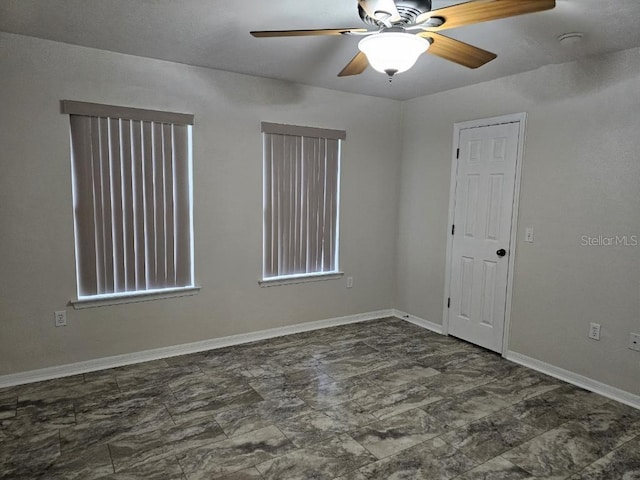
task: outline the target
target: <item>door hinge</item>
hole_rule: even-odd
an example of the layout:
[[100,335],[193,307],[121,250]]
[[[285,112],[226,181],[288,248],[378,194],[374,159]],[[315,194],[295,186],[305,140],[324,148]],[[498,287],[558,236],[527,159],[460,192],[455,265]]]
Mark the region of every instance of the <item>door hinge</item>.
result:
[[452,225],[451,234],[454,235],[455,229],[455,225]]
[[451,299],[449,296],[448,299],[447,308],[450,308],[451,300]]
[[456,153],[456,158],[459,159],[460,150],[458,147]]

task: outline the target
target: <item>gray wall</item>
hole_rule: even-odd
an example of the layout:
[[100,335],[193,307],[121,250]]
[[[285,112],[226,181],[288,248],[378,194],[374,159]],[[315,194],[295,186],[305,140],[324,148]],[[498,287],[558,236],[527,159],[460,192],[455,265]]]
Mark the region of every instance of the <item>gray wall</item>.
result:
[[[5,374],[322,319],[391,308],[395,299],[395,248],[399,163],[394,156],[399,149],[401,136],[401,104],[397,101],[361,96],[73,46],[8,34],[0,34],[0,210],[2,266],[0,272],[0,374]],[[75,294],[75,278],[68,117],[59,113],[61,98],[155,109],[194,113],[194,197],[196,281],[203,288],[198,296],[74,311],[65,305]],[[353,289],[346,289],[344,279],[260,289],[262,241],[262,156],[261,121],[344,129],[348,134],[343,146],[341,230],[341,268],[355,279]],[[53,311],[67,308],[68,327],[54,328]]]
[[[518,232],[510,349],[639,395],[640,354],[625,349],[629,331],[640,331],[640,247],[581,247],[581,235],[640,234],[640,164],[638,157],[640,122],[640,54],[639,48],[570,64],[549,66],[536,71],[404,102],[354,95],[78,47],[0,33],[0,207],[2,267],[0,273],[0,375],[281,326],[394,307],[436,323],[441,323],[443,296],[452,135],[454,122],[524,111],[528,112],[520,211],[520,228],[535,226],[536,243],[526,245]],[[61,98],[195,113],[194,137],[196,278],[203,291],[198,296],[76,311],[65,305],[75,292],[72,210],[67,117],[58,112]],[[290,286],[263,288],[257,286],[261,265],[261,120],[345,129],[342,181],[341,265],[355,280],[353,289],[345,289],[344,279]],[[589,341],[586,335],[591,320],[603,324],[602,341]],[[69,327],[54,328],[53,311],[67,308]]]
[[[408,101],[404,107],[404,150],[401,176],[400,223],[398,234],[398,308],[438,324],[442,322],[448,207],[453,123],[517,112],[528,112],[522,182],[509,349],[624,390],[640,395],[640,353],[626,349],[630,332],[640,332],[640,246],[582,247],[582,236],[640,235],[640,48],[572,63],[548,66],[531,72]],[[602,323],[602,340],[598,342],[586,338],[590,322]],[[535,227],[535,244],[523,242],[525,226]]]

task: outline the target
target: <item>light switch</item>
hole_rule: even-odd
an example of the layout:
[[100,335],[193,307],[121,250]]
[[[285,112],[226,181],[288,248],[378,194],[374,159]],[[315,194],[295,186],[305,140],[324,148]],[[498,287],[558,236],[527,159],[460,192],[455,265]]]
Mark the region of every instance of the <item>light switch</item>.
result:
[[533,243],[534,241],[534,231],[533,227],[527,227],[525,230],[525,242],[529,243]]

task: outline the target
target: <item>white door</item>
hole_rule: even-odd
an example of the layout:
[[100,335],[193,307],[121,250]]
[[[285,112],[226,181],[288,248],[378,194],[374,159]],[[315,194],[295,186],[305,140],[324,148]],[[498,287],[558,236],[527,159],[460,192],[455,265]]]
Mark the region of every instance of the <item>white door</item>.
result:
[[520,122],[461,129],[458,142],[458,151],[450,274],[450,295],[448,313],[448,333],[486,348],[502,353],[511,234]]

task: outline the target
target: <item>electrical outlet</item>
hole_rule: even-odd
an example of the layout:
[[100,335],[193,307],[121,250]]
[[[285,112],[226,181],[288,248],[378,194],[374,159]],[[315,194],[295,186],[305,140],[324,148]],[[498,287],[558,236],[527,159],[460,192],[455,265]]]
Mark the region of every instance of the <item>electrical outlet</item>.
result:
[[596,323],[590,323],[589,335],[589,339],[590,338],[594,340],[600,340],[600,335],[601,325]]
[[67,326],[66,311],[62,310],[64,311],[55,311],[54,315],[55,321],[55,326],[58,327]]
[[635,333],[631,333],[630,335],[628,348],[632,350],[639,351],[640,351],[640,334]]
[[353,277],[347,277],[346,282],[346,288],[352,288],[353,286]]

